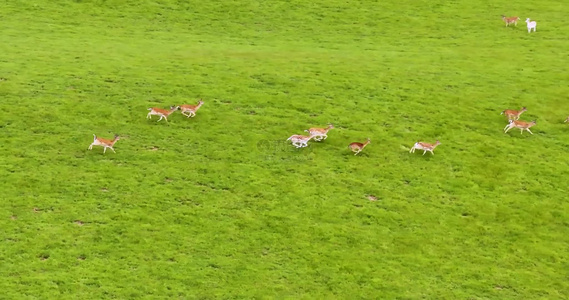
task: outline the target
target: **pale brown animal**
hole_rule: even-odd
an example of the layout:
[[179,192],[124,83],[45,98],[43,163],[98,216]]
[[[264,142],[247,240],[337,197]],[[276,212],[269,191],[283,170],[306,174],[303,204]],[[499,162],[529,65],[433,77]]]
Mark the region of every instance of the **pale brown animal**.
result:
[[502,18],[505,23],[507,28],[510,24],[515,24],[513,25],[517,26],[517,22],[520,18],[516,16],[512,17],[506,17],[503,15],[502,14]]
[[327,134],[329,130],[334,129],[334,125],[330,124],[325,128],[310,128],[304,132],[308,132],[310,135],[314,136],[314,140],[316,141],[320,141],[327,138]]
[[120,138],[116,133],[113,140],[103,139],[104,138],[99,138],[94,134],[93,133],[94,138],[94,140],[92,144],[88,147],[88,150],[92,150],[93,146],[103,146],[104,148],[104,153],[106,152],[107,148],[111,149],[114,153],[116,153],[114,149],[113,148],[114,145]]
[[521,129],[521,134],[523,134],[523,131],[526,130],[531,134],[533,135],[529,128],[530,128],[535,125],[536,125],[536,120],[529,122],[514,120],[510,120],[509,124],[504,128],[505,131],[503,132],[507,133],[510,129],[514,128],[518,128]]
[[182,114],[188,117],[194,117],[196,114],[196,112],[204,103],[201,98],[197,105],[181,105],[179,106]]
[[362,151],[371,141],[370,140],[368,137],[365,143],[354,142],[352,143],[348,146],[351,151],[355,152],[354,156],[355,155],[356,155]]
[[148,108],[149,112],[150,111],[147,115],[147,119],[151,119],[152,115],[156,115],[161,117],[160,118],[158,121],[158,122],[163,119],[165,119],[167,123],[168,122],[167,117],[179,108],[179,106],[171,106],[169,110],[158,108]]
[[438,145],[442,144],[438,140],[434,143],[436,144],[431,144],[422,142],[418,142],[414,144],[414,146],[410,149],[409,153],[414,153],[416,149],[423,150],[424,152],[423,154],[424,156],[427,151],[431,152],[432,155],[434,155],[433,149],[434,150]]
[[513,110],[507,109],[501,112],[501,115],[506,115],[508,118],[508,120],[518,120],[523,112],[527,111],[527,109],[526,107],[522,107],[521,110]]

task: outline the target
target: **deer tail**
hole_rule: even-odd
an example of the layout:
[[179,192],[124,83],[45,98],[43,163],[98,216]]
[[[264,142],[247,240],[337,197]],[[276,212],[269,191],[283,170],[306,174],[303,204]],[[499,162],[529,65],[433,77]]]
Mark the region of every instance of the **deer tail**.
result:
[[94,138],[94,142],[97,138],[95,134],[94,135],[93,133]]

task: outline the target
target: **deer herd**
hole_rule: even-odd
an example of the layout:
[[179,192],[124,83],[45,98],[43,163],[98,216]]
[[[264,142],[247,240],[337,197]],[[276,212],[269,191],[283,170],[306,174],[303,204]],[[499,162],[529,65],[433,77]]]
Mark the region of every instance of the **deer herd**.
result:
[[[149,112],[146,117],[151,120],[153,116],[159,116],[158,122],[163,119],[168,122],[167,117],[177,110],[181,110],[181,114],[189,118],[195,116],[198,109],[205,103],[201,100],[195,105],[182,105],[172,106],[168,109],[154,107],[148,108]],[[329,131],[335,127],[330,123],[326,128],[310,128],[304,131],[310,135],[292,135],[285,141],[291,141],[292,145],[298,148],[303,148],[308,146],[308,141],[313,140],[319,142],[325,140]],[[500,113],[508,118],[508,123],[504,129],[504,134],[514,128],[520,129],[522,135],[524,130],[533,135],[529,128],[536,125],[536,120],[528,122],[519,120],[521,114],[528,110],[523,106],[520,110],[515,110],[507,109]],[[94,140],[88,148],[89,151],[94,146],[100,146],[104,147],[104,153],[109,149],[116,153],[112,146],[121,138],[117,135],[111,140],[98,137],[94,134]],[[423,150],[423,156],[428,152],[434,155],[433,150],[442,143],[438,140],[433,144],[417,141],[408,152],[413,153],[417,150]],[[356,142],[350,143],[348,148],[357,155],[372,141],[368,138],[364,143]],[[515,27],[520,19],[518,16],[508,17],[502,15],[502,19],[505,23],[507,28],[512,23]],[[528,33],[536,30],[537,23],[527,18],[526,21]],[[569,117],[566,118],[565,123],[569,122]]]
[[[319,142],[327,139],[329,131],[335,127],[330,123],[327,127],[323,128],[314,127],[304,130],[309,135],[292,135],[285,141],[291,141],[292,145],[298,148],[303,148],[308,146],[308,141],[313,140]],[[167,117],[177,110],[181,110],[181,114],[189,118],[195,116],[198,109],[205,103],[201,100],[195,105],[183,105],[171,106],[169,110],[155,107],[148,108],[149,112],[146,118],[151,119],[153,115],[160,116],[158,122],[164,119],[168,123]],[[504,134],[514,128],[520,129],[522,135],[524,130],[533,135],[530,128],[536,125],[536,121],[520,121],[520,116],[527,111],[527,107],[523,107],[519,110],[507,109],[500,113],[508,118],[508,123],[504,129]],[[112,140],[99,137],[93,134],[94,138],[93,142],[89,145],[88,150],[92,150],[93,146],[100,146],[104,147],[104,154],[108,148],[116,153],[113,147],[116,142],[121,138],[116,134]],[[434,144],[418,141],[411,147],[409,153],[413,153],[417,150],[423,150],[423,155],[429,152],[434,156],[434,149],[442,143],[438,140]],[[360,153],[372,141],[369,137],[364,143],[352,142],[347,147],[356,155]],[[569,117],[567,117],[564,122],[569,122]]]

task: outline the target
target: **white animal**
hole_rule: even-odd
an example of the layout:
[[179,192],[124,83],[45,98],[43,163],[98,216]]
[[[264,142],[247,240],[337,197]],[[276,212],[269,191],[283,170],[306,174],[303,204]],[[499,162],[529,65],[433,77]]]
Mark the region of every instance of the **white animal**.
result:
[[529,34],[533,28],[533,31],[536,32],[536,27],[537,23],[534,21],[530,21],[530,18],[527,18],[526,20],[528,31]]
[[297,148],[306,147],[308,146],[307,142],[315,136],[312,135],[308,136],[298,135],[293,135],[287,139],[287,141],[291,141],[293,145]]

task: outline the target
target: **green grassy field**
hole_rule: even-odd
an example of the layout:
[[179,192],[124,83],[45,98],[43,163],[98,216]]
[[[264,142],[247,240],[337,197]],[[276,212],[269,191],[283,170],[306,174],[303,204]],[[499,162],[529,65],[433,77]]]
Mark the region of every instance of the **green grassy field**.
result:
[[[569,8],[563,1],[349,1],[176,1],[172,0],[24,1],[8,0],[1,3],[0,68],[0,170],[2,243],[0,249],[2,299],[130,299],[141,298],[214,299],[567,299],[569,295],[569,205],[567,201],[569,126],[563,122],[569,114],[567,15]],[[147,108],[196,103],[201,97],[205,103],[193,119],[176,112],[166,121],[146,120]],[[289,136],[330,123],[335,124],[325,141],[298,150],[285,141]],[[521,120],[537,120],[533,134],[501,131],[507,123],[501,110],[528,107]],[[115,145],[116,154],[98,147],[86,150],[95,135],[110,139],[116,133],[123,137]],[[442,141],[434,155],[407,152],[417,140],[431,142]],[[356,157],[346,146],[370,138],[372,142]],[[521,16],[517,28],[505,28],[501,15]],[[524,21],[528,17],[538,22],[537,32],[528,35]]]

